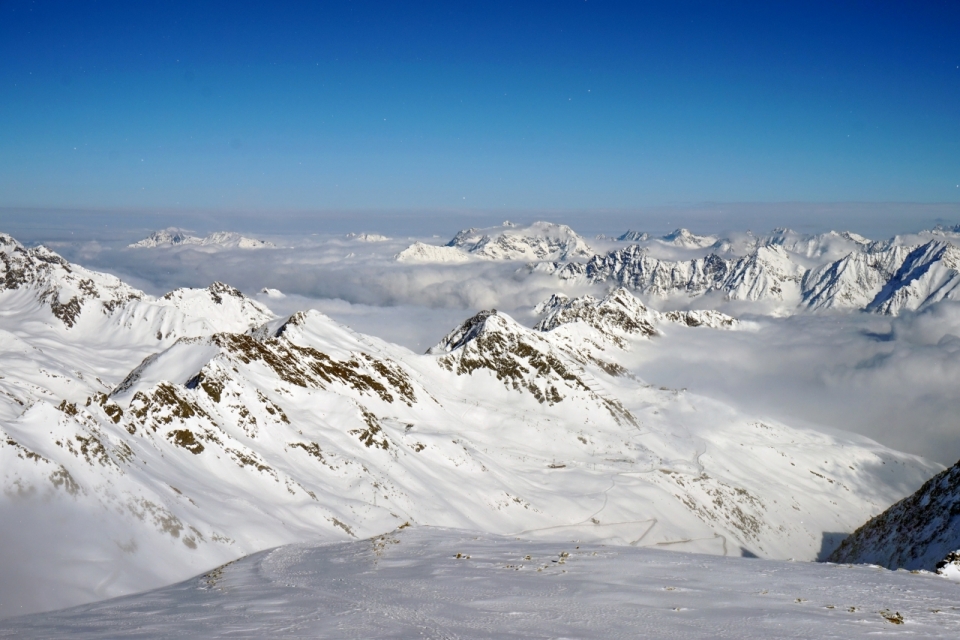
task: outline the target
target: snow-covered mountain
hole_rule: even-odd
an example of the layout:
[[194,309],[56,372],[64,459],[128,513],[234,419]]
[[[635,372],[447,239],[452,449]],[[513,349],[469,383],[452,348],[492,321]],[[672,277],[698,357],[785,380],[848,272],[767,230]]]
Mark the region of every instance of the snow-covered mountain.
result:
[[727,299],[756,301],[772,299],[795,306],[800,298],[800,285],[805,271],[790,259],[789,255],[778,245],[764,246],[742,257],[723,258],[715,253],[687,260],[673,261],[653,257],[646,248],[638,245],[631,245],[591,259],[585,263],[570,263],[560,268],[557,273],[561,279],[574,282],[609,283],[629,288],[643,294],[663,298],[681,295],[692,298],[713,292],[722,292]]
[[700,236],[695,234],[684,228],[679,228],[663,237],[661,241],[675,246],[689,249],[710,247],[718,242],[717,236]]
[[204,237],[197,237],[182,229],[171,227],[166,229],[153,232],[148,237],[129,245],[130,248],[150,248],[192,245],[206,247],[252,249],[277,247],[274,243],[243,236],[237,233],[224,231],[212,233]]
[[[221,284],[152,298],[111,277],[71,265],[47,249],[28,249],[4,236],[4,288],[0,293],[0,470],[0,522],[21,524],[4,534],[3,572],[38,588],[3,594],[3,603],[30,597],[61,605],[157,586],[266,547],[320,537],[332,540],[375,535],[407,522],[528,536],[561,536],[707,552],[813,559],[829,548],[834,533],[848,531],[919,486],[939,467],[856,436],[831,435],[739,413],[725,404],[678,390],[649,386],[630,371],[649,340],[664,332],[737,328],[737,321],[716,312],[654,313],[624,289],[600,299],[555,297],[539,308],[544,317],[535,329],[522,326],[504,313],[485,311],[470,318],[424,355],[352,331],[314,310],[279,318],[235,289]],[[36,536],[51,517],[78,535],[69,538]],[[55,311],[65,305],[75,308],[68,322]]]
[[[960,299],[960,249],[955,243],[959,237],[941,230],[879,242],[848,232],[832,232],[810,236],[779,228],[767,236],[748,235],[726,239],[695,235],[682,228],[662,239],[650,239],[646,234],[634,235],[635,243],[580,262],[539,264],[533,270],[555,274],[562,280],[577,284],[614,284],[655,298],[688,300],[710,295],[719,296],[724,300],[762,303],[782,314],[793,313],[800,310],[867,310],[892,315],[924,308],[939,301]],[[710,249],[709,253],[690,256],[664,256],[658,247],[667,244],[690,251]],[[620,238],[628,239],[630,232]]]
[[557,261],[565,261],[576,258],[587,258],[595,254],[586,242],[568,226],[541,221],[523,227],[507,221],[500,226],[482,229],[472,228],[459,231],[445,246],[439,247],[418,242],[398,254],[397,260],[409,262],[455,262],[466,261],[469,256],[492,260]]
[[914,310],[923,308],[942,300],[960,300],[960,248],[948,242],[935,240],[919,246],[912,250],[902,261],[899,268],[869,305],[868,309],[894,315],[905,309]]
[[896,568],[938,570],[960,580],[960,564],[956,553],[960,548],[960,461],[957,464],[927,481],[918,491],[867,522],[844,541],[830,556],[831,561],[839,562],[876,564],[892,569]]
[[615,238],[617,241],[626,242],[642,242],[648,240],[650,237],[649,233],[632,230],[628,230]]
[[470,261],[470,255],[456,247],[432,245],[418,241],[399,252],[395,257],[398,262],[419,263],[461,263]]

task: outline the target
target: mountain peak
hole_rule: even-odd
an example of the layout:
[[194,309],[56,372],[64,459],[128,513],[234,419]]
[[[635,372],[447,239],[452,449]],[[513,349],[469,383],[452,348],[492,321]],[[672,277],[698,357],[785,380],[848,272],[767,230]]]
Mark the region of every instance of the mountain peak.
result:
[[438,344],[430,348],[426,353],[432,355],[447,353],[463,347],[482,333],[488,328],[488,321],[492,318],[502,317],[496,309],[481,311],[465,321],[441,340]]

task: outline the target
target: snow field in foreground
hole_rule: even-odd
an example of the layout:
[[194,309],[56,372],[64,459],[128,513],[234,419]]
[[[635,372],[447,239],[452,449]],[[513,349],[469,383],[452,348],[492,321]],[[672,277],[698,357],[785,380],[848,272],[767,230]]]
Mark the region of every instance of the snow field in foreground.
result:
[[927,573],[892,572],[874,567],[789,562],[697,555],[638,548],[527,540],[421,526],[361,541],[317,546],[291,545],[258,553],[173,586],[71,609],[0,621],[0,637],[178,637],[471,638],[475,637],[678,638],[854,638],[882,635],[955,638],[960,634],[960,585]]

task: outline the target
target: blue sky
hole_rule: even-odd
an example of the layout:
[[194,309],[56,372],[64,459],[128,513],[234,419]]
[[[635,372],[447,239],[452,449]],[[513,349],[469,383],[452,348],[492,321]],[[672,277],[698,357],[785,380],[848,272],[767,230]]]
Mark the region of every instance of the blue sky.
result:
[[960,4],[953,2],[625,2],[251,3],[31,2],[0,0],[0,207],[240,211],[420,210],[612,210],[696,202],[960,202]]

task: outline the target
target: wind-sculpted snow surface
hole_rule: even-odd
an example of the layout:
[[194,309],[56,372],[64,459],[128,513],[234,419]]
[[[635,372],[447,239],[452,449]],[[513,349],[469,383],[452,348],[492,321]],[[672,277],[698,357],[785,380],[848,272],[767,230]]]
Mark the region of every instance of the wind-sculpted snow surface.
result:
[[[410,523],[534,537],[591,540],[721,554],[813,559],[832,549],[833,540],[913,491],[940,467],[858,437],[827,434],[743,414],[724,404],[680,390],[649,386],[631,372],[652,335],[737,327],[720,313],[654,314],[625,290],[597,299],[554,300],[544,325],[533,330],[494,310],[475,315],[424,355],[355,332],[314,310],[279,318],[226,284],[176,292],[154,299],[102,274],[85,271],[42,249],[26,250],[7,241],[8,261],[32,266],[0,293],[0,480],[3,490],[0,500],[0,614],[52,608],[159,586],[262,549],[290,542],[365,538]],[[94,283],[70,326],[56,316],[43,294],[54,286],[65,296],[77,278]]]
[[891,634],[930,638],[955,638],[960,632],[960,613],[956,606],[957,585],[934,575],[884,571],[874,568],[673,554],[659,550],[609,546],[566,540],[562,542],[529,541],[462,531],[408,527],[369,539],[321,546],[295,545],[258,553],[163,589],[73,609],[0,621],[0,637],[89,638],[119,637],[476,638],[801,638],[864,638]]
[[852,562],[876,564],[893,569],[898,568],[936,570],[947,556],[960,549],[960,462],[928,481],[915,493],[869,521],[841,543],[830,559],[837,562]]

